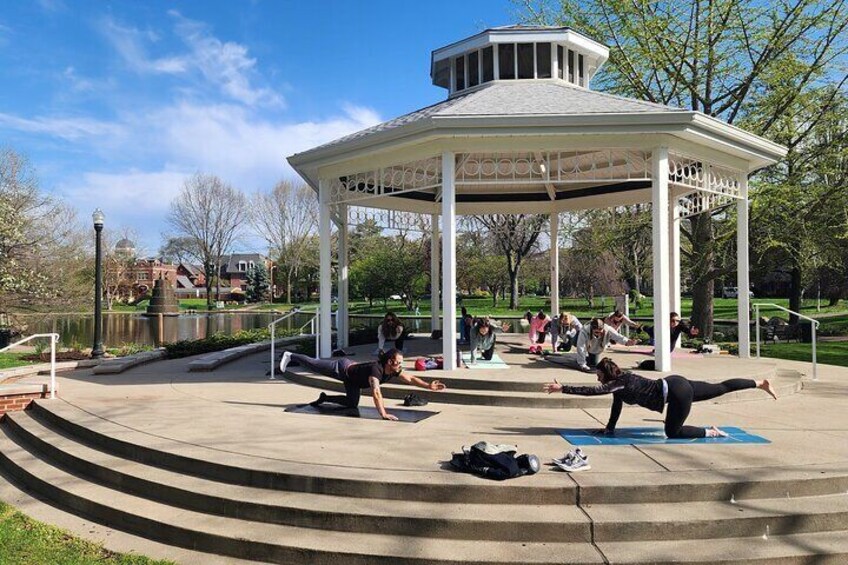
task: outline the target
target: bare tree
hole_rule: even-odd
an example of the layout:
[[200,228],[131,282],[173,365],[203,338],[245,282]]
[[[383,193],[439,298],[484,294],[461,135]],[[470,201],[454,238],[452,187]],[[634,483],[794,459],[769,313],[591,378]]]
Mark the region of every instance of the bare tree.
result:
[[[193,239],[195,258],[204,265],[207,307],[211,309],[213,280],[219,280],[221,257],[230,251],[238,236],[238,232],[246,213],[246,198],[242,193],[216,176],[198,173],[186,180],[179,196],[171,202],[171,208],[168,218],[168,222],[178,236],[185,236]],[[220,296],[220,283],[218,283],[218,299]]]
[[294,185],[288,181],[280,181],[271,192],[260,192],[253,195],[250,220],[258,234],[268,243],[270,256],[277,258],[279,267],[286,273],[286,297],[288,302],[292,303],[292,285],[305,258],[308,247],[317,227],[317,198],[315,192],[305,184]]
[[474,216],[474,220],[490,230],[506,260],[510,281],[510,309],[518,309],[518,280],[522,260],[532,251],[536,249],[540,234],[547,221],[547,215],[538,215],[518,214],[514,215],[503,214],[489,215]]

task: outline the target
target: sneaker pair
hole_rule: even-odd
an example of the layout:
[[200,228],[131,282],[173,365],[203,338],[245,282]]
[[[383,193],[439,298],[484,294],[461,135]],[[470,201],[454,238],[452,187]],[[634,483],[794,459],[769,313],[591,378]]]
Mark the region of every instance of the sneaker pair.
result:
[[553,459],[553,463],[562,470],[569,472],[577,472],[592,469],[588,462],[588,456],[578,447],[576,450],[567,452],[561,459]]

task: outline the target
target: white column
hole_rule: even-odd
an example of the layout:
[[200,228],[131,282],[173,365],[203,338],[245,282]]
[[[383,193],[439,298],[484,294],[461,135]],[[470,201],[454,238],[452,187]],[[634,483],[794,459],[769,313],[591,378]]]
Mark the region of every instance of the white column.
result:
[[331,273],[331,220],[329,200],[330,184],[322,178],[319,182],[319,225],[320,247],[320,299],[319,334],[319,346],[318,357],[327,358],[332,355],[331,338],[331,310],[332,306],[331,295],[332,284]]
[[432,214],[431,217],[431,327],[433,331],[441,328],[440,319],[441,304],[439,299],[440,293],[440,258],[439,235],[439,214]]
[[551,240],[550,257],[551,283],[551,314],[552,318],[556,319],[560,313],[559,298],[559,260],[558,237],[559,212],[552,212],[550,215],[550,236]]
[[[675,201],[669,203],[669,263],[670,277],[669,281],[670,285],[670,310],[682,315],[681,310],[682,306],[681,299],[681,270],[680,263],[681,259],[680,250],[680,210]],[[677,346],[679,346],[682,339],[679,335]]]
[[452,370],[455,366],[457,349],[456,338],[456,254],[455,250],[456,236],[455,173],[455,157],[453,152],[443,152],[442,157],[442,241],[443,271],[442,281],[443,343],[444,370]]
[[343,348],[348,346],[349,321],[349,259],[348,228],[348,205],[339,205],[339,244],[338,305],[336,322],[338,339],[338,347]]
[[668,147],[657,147],[652,152],[652,224],[653,246],[653,290],[655,363],[657,371],[671,371],[670,335],[670,301],[671,297],[669,259],[668,255],[665,251],[669,248],[669,197],[668,174]]
[[749,279],[749,264],[748,183],[747,174],[743,173],[740,182],[740,193],[741,199],[737,201],[737,252],[738,328],[739,358],[750,358],[750,327],[749,323],[750,303],[749,290],[750,286]]

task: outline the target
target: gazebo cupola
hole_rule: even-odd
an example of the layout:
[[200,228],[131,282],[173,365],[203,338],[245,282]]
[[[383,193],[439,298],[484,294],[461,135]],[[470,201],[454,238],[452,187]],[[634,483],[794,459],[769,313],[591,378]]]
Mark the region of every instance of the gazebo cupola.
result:
[[566,27],[544,27],[508,26],[490,29],[432,52],[431,77],[434,85],[448,89],[451,97],[493,81],[504,80],[560,80],[586,88],[594,75],[608,57],[608,48]]

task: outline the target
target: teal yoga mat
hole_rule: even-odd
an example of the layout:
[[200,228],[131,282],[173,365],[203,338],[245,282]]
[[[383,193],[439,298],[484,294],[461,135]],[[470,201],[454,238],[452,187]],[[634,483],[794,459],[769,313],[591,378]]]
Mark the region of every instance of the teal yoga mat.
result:
[[462,353],[462,358],[464,365],[471,369],[507,369],[510,367],[499,357],[498,353],[494,353],[492,359],[487,361],[478,356],[476,363],[472,365],[469,351]]
[[673,444],[770,444],[770,440],[747,432],[737,427],[723,427],[719,428],[729,435],[725,438],[670,439],[666,437],[662,428],[643,427],[625,428],[616,429],[615,435],[597,435],[592,432],[596,430],[578,429],[558,429],[557,433],[572,445],[579,446],[606,445],[642,445]]

